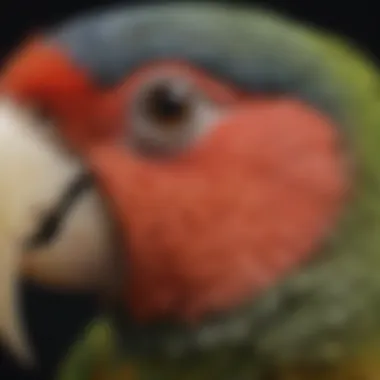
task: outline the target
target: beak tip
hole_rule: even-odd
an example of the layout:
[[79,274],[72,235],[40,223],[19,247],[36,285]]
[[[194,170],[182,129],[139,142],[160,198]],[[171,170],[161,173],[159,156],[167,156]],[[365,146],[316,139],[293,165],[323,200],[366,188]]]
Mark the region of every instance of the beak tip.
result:
[[34,368],[36,365],[36,361],[35,356],[31,347],[28,343],[26,339],[23,338],[23,334],[15,331],[11,331],[7,334],[3,334],[3,341],[5,349],[7,349],[10,354],[17,362],[17,363],[25,368],[30,369]]
[[2,245],[0,240],[0,248],[2,248],[0,258],[0,338],[5,348],[20,364],[26,367],[34,367],[36,363],[33,350],[28,340],[25,326],[23,322],[21,307],[18,295],[19,287],[18,275],[20,258],[20,252],[5,244]]

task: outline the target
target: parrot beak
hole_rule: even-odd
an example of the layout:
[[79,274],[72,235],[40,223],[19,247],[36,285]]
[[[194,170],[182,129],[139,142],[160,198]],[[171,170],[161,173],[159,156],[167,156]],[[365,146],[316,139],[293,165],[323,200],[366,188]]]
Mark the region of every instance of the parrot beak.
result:
[[108,280],[110,275],[109,252],[112,248],[111,224],[103,207],[103,202],[93,186],[80,161],[66,150],[60,143],[59,137],[55,136],[52,121],[43,119],[24,106],[8,98],[1,98],[0,103],[0,290],[0,338],[17,357],[25,364],[32,364],[35,360],[23,323],[21,306],[19,302],[18,289],[20,278],[33,281],[50,289],[90,292],[98,291]]

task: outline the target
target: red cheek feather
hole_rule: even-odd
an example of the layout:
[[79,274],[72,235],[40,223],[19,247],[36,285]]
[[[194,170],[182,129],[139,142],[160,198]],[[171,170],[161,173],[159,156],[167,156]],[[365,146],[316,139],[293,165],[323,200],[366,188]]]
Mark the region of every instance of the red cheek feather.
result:
[[171,317],[193,322],[207,313],[225,310],[250,299],[272,285],[314,254],[336,222],[347,194],[349,177],[338,131],[331,122],[309,107],[291,99],[263,100],[250,102],[234,110],[217,125],[214,131],[191,151],[169,161],[149,161],[130,154],[125,149],[116,145],[94,149],[89,156],[89,162],[111,204],[112,210],[117,217],[125,237],[126,253],[126,296],[129,307],[140,321],[163,317]]

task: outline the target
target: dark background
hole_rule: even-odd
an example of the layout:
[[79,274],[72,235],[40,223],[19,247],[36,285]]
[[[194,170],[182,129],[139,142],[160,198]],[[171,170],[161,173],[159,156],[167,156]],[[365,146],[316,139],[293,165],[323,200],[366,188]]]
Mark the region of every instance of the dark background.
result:
[[[28,375],[17,368],[10,358],[0,349],[0,380],[22,379],[29,380],[51,380],[51,371],[70,343],[95,311],[95,301],[87,297],[79,297],[51,294],[28,285],[23,285],[22,289],[24,312],[31,333],[31,339],[37,348],[38,353],[44,364],[45,372],[37,371]],[[368,0],[345,2],[338,0],[325,1],[309,0],[295,0],[291,1],[277,0],[251,2],[264,4],[287,13],[298,18],[314,23],[346,36],[371,52],[376,58],[380,59],[380,32],[379,19],[375,1]],[[71,6],[68,1],[62,0],[47,1],[43,0],[1,0],[0,11],[0,62],[27,34],[66,18],[78,12],[101,5],[113,3],[141,3],[144,1],[102,1],[98,0],[86,1],[73,1]]]

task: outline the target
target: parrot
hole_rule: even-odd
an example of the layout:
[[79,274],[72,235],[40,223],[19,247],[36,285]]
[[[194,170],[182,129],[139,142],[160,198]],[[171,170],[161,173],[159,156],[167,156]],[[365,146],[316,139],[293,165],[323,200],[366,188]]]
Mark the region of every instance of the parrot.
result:
[[17,302],[17,280],[22,277],[48,287],[94,292],[103,309],[73,345],[57,370],[58,380],[166,379],[265,380],[374,380],[380,379],[380,154],[380,80],[378,68],[371,54],[347,39],[275,11],[258,7],[244,7],[231,4],[181,2],[131,6],[121,5],[90,11],[56,25],[24,42],[8,59],[0,77],[0,156],[3,217],[0,232],[2,248],[0,332],[10,348],[24,362],[34,358]]

